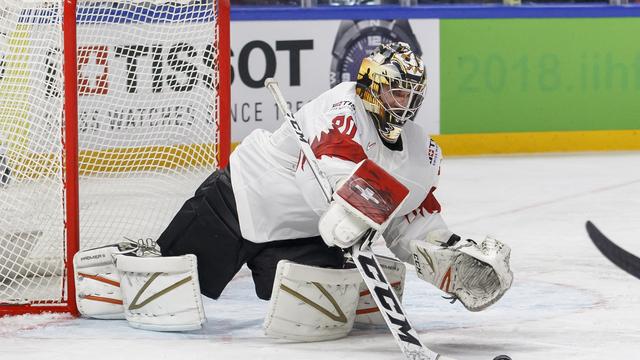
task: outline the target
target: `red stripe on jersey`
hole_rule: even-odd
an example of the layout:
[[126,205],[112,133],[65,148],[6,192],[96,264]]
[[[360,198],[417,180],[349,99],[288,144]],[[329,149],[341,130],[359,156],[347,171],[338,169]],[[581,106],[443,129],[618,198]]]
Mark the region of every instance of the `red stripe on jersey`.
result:
[[433,193],[434,192],[436,188],[432,187],[430,191],[424,201],[420,204],[419,209],[423,209],[430,213],[430,214],[437,213],[441,212],[441,206],[437,199],[435,197]]
[[432,187],[426,197],[420,205],[414,210],[410,213],[405,216],[405,220],[410,223],[419,215],[424,217],[425,215],[424,213],[425,211],[430,214],[437,213],[441,212],[441,205],[435,197],[433,193],[436,188]]
[[298,160],[298,164],[297,168],[299,168],[302,170],[304,170],[304,166],[307,161],[307,159],[305,156],[302,151],[300,151]]
[[356,163],[357,163],[368,158],[367,157],[361,145],[352,139],[349,135],[342,133],[337,128],[333,128],[326,132],[322,133],[319,138],[315,138],[311,144],[311,147],[315,155],[318,159],[324,155],[338,158]]

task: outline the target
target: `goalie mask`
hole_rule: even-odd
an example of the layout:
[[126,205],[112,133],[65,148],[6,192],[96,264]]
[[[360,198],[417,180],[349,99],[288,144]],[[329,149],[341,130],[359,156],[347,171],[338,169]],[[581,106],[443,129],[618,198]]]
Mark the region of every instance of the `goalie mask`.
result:
[[365,108],[371,115],[382,139],[390,143],[396,143],[403,126],[407,120],[413,120],[423,100],[426,87],[426,74],[423,62],[417,55],[413,53],[408,44],[400,41],[388,44],[382,44],[369,56],[363,59],[357,78],[356,92],[363,101]]

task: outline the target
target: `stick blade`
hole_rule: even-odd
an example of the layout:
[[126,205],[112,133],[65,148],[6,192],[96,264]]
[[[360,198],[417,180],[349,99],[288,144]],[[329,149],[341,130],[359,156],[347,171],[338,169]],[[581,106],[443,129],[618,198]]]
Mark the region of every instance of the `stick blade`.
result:
[[617,266],[634,277],[640,279],[640,258],[632,254],[620,247],[603,234],[591,221],[586,221],[586,229],[591,239],[594,244],[604,256]]

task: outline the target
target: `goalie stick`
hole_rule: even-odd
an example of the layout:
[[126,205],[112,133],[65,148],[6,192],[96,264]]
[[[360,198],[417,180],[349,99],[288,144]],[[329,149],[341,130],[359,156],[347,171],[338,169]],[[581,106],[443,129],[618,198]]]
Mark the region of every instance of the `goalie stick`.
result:
[[[378,232],[370,229],[352,249],[352,258],[362,276],[365,283],[376,303],[388,327],[402,351],[406,359],[417,360],[445,360],[441,355],[427,348],[420,340],[416,331],[410,323],[400,302],[384,274],[380,265],[370,247],[379,236]],[[265,85],[274,98],[280,111],[285,119],[292,127],[297,136],[298,143],[303,154],[306,158],[314,176],[322,190],[327,202],[331,202],[332,194],[332,189],[326,177],[319,167],[314,154],[299,124],[293,115],[280,90],[276,81],[272,78],[266,78]]]
[[593,243],[605,257],[620,268],[636,278],[640,279],[640,258],[621,248],[603,234],[591,221],[586,221],[586,227],[587,231]]

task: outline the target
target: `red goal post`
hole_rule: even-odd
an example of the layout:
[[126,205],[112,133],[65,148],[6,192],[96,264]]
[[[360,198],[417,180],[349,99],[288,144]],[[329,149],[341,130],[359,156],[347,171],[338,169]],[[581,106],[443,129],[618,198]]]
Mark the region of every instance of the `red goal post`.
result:
[[47,312],[69,312],[77,315],[72,259],[77,250],[133,239],[156,238],[184,201],[214,169],[226,166],[230,151],[230,77],[229,0],[7,0],[0,6],[0,315]]

